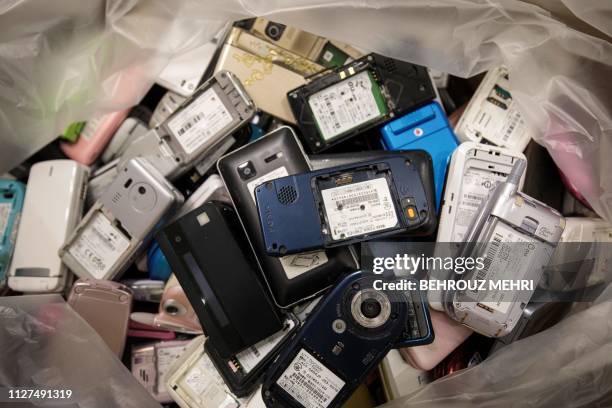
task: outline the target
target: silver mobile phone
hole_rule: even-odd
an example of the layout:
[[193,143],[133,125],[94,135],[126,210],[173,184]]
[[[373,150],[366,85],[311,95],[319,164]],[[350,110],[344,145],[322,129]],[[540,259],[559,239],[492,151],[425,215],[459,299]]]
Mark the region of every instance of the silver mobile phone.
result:
[[[505,181],[498,184],[495,189],[481,205],[470,226],[458,255],[465,258],[482,258],[484,267],[469,271],[465,277],[460,279],[466,282],[484,282],[484,290],[478,285],[457,290],[444,291],[445,309],[450,316],[481,334],[491,337],[502,337],[511,332],[521,317],[523,309],[529,301],[551,257],[565,227],[565,218],[555,210],[540,202],[518,191],[519,182],[526,165],[525,160],[518,160]],[[495,289],[491,282],[513,282],[520,282],[520,287],[509,285],[498,285]]]
[[134,141],[123,154],[118,164],[118,169],[122,169],[131,158],[138,157],[146,157],[167,179],[174,179],[196,165],[210,152],[241,127],[247,125],[255,113],[255,106],[235,75],[226,71],[220,71],[196,90],[192,96],[183,102],[179,108],[157,127]]
[[153,230],[175,207],[183,202],[183,196],[145,159],[137,158],[129,161],[117,176],[103,195],[93,206],[70,237],[64,244],[59,252],[63,262],[76,274],[81,278],[111,279],[121,274],[135,259],[151,238]]

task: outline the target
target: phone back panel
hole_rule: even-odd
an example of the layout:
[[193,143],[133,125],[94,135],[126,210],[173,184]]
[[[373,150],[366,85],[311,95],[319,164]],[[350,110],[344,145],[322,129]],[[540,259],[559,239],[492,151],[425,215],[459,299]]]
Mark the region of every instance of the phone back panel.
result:
[[86,279],[76,281],[68,298],[68,303],[82,318],[86,320],[103,339],[112,351],[120,358],[123,353],[131,310],[132,298],[132,291],[124,285],[117,282],[101,280]]

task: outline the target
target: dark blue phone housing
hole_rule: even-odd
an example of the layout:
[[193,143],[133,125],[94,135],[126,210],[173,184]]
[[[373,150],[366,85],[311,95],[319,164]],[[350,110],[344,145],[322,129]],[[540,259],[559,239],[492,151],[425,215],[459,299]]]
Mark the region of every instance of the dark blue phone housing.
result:
[[[403,156],[394,156],[284,177],[267,182],[257,187],[255,193],[262,232],[267,253],[276,256],[352,244],[366,240],[388,236],[402,232],[416,231],[435,217],[434,204],[428,200],[418,168]],[[373,180],[383,177],[387,182],[398,222],[394,227],[386,228],[344,238],[333,239],[329,226],[321,191],[327,189]]]
[[[304,403],[295,398],[287,392],[278,383],[279,378],[292,366],[296,368],[301,364],[299,354],[303,351],[318,361],[319,365],[328,369],[344,383],[333,398],[321,405],[329,408],[338,407],[349,398],[365,377],[385,356],[405,330],[407,314],[407,300],[400,291],[383,291],[390,301],[391,307],[391,318],[380,327],[368,329],[360,325],[351,317],[350,304],[357,293],[366,288],[372,288],[374,280],[383,278],[378,275],[356,272],[346,277],[325,297],[308,318],[305,323],[266,374],[262,390],[262,396],[267,407],[305,407]],[[345,330],[334,330],[339,320],[345,324]]]

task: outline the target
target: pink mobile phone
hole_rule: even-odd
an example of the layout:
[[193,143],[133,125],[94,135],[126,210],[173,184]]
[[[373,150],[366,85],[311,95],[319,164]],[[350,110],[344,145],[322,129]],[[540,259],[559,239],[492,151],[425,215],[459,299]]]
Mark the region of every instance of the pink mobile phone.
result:
[[161,329],[154,326],[142,323],[139,319],[137,320],[132,319],[132,316],[142,314],[156,316],[148,313],[132,313],[130,318],[127,335],[128,337],[143,338],[155,339],[164,340],[172,340],[176,338],[176,334],[174,332]]
[[61,142],[60,145],[61,150],[70,158],[82,164],[89,166],[99,157],[121,124],[127,118],[130,109],[127,109],[115,112],[91,119],[86,124],[78,139],[75,143]]
[[[585,197],[599,197],[603,192],[598,172],[591,162],[583,156],[576,138],[573,134],[565,130],[557,120],[553,118],[550,123],[548,133],[550,136],[547,142],[549,146],[553,146],[553,149],[547,149],[554,161],[558,166],[561,178],[567,189],[572,195],[584,205],[590,209],[593,209]],[[563,163],[563,167],[558,165]]]
[[131,320],[135,322],[151,326],[158,329],[190,334],[202,334],[202,328],[195,312],[188,300],[176,277],[172,274],[166,284],[164,290],[157,314],[147,313],[132,313]]
[[170,277],[165,287],[160,304],[159,312],[156,317],[155,321],[157,325],[177,331],[195,334],[202,334],[202,328],[195,312],[178,281],[173,273]]
[[443,312],[430,309],[430,314],[435,337],[433,343],[422,346],[404,348],[400,349],[400,353],[406,362],[415,368],[426,371],[431,370],[457,347],[467,339],[474,331],[450,318]]
[[132,303],[132,291],[126,286],[115,281],[88,279],[80,279],[74,283],[67,302],[81,317],[87,321],[102,338],[113,352],[119,357],[123,355]]

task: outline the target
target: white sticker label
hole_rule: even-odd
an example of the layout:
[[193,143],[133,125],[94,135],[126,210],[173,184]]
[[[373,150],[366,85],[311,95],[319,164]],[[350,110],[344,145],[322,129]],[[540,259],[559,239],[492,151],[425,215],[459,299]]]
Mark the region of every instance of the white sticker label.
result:
[[487,97],[483,99],[479,110],[472,123],[467,124],[468,131],[473,134],[480,134],[490,141],[501,146],[513,146],[521,141],[528,130],[516,103],[507,90],[509,84],[507,80],[500,77],[496,82]]
[[503,181],[507,178],[499,174],[473,168],[468,168],[463,177],[461,184],[461,192],[456,209],[453,230],[451,237],[451,242],[462,242],[469,226],[481,203],[497,185],[499,182]]
[[259,342],[245,350],[237,354],[236,357],[246,374],[254,368],[264,359],[295,325],[293,321],[289,320],[287,327],[271,336]]
[[196,400],[201,401],[203,407],[237,408],[241,405],[232,395],[227,392],[223,381],[210,359],[204,352],[187,373],[184,382],[187,387],[191,390]]
[[128,247],[130,242],[106,217],[102,212],[97,212],[90,220],[79,236],[70,247],[68,251],[93,277],[100,279],[104,278],[106,274],[113,266]]
[[316,251],[312,252],[308,252],[284,256],[279,258],[279,260],[289,280],[299,276],[308,271],[318,267],[328,262],[328,257],[324,251]]
[[0,203],[0,240],[5,234],[12,208],[12,204],[10,203]]
[[277,384],[306,408],[327,408],[346,383],[304,349],[302,349],[296,356],[277,381]]
[[375,179],[323,190],[321,192],[322,197],[331,235],[334,240],[344,239],[377,231],[385,230],[397,226],[398,220],[390,190],[386,178]]
[[180,358],[186,347],[186,343],[182,345],[157,347],[156,349],[157,383],[156,387],[157,394],[165,394],[167,393],[165,385],[165,377],[171,365]]
[[203,93],[187,106],[185,107],[170,120],[167,125],[170,130],[186,153],[190,154],[196,151],[205,143],[232,122],[233,118],[213,88],[210,88]]
[[[474,275],[474,279],[497,281],[523,278],[532,268],[541,267],[547,264],[552,254],[551,247],[519,232],[499,220],[484,251],[484,268],[480,270]],[[507,313],[509,308],[515,300],[510,291],[497,290],[493,289],[483,293],[477,292],[471,292],[478,297],[480,303],[503,314]]]
[[[311,252],[289,255],[279,258],[279,260],[289,280],[292,279],[303,274],[304,273],[328,262],[328,259],[324,251],[316,251]],[[268,181],[287,176],[289,175],[285,167],[281,166],[253,180],[246,185],[251,195],[255,203],[255,188],[260,185]]]
[[372,81],[368,71],[364,71],[311,95],[308,102],[322,136],[326,140],[331,139],[360,125],[380,117],[383,113],[377,104],[374,94],[374,86],[379,86]]

